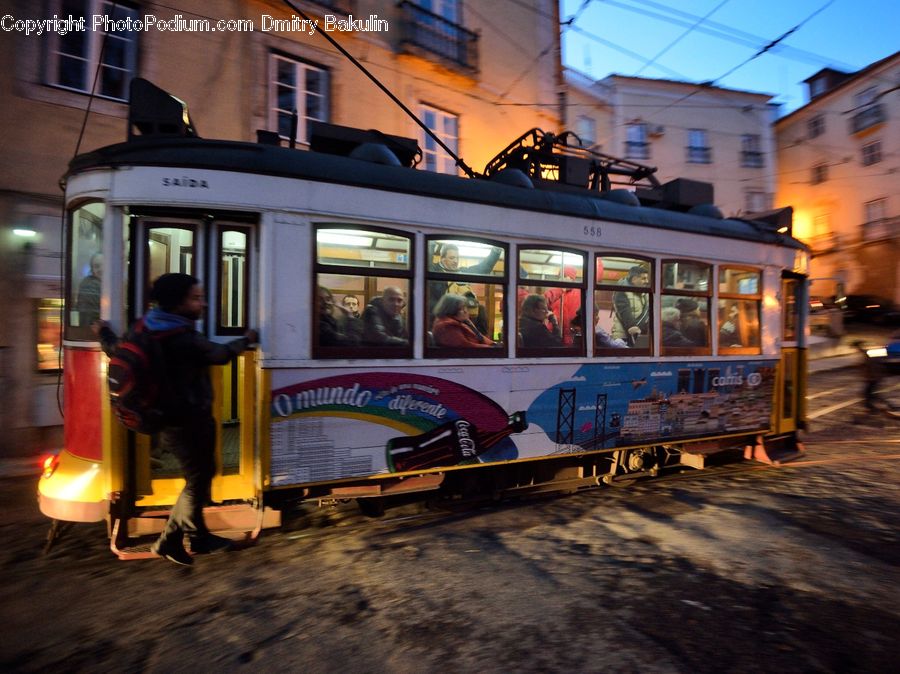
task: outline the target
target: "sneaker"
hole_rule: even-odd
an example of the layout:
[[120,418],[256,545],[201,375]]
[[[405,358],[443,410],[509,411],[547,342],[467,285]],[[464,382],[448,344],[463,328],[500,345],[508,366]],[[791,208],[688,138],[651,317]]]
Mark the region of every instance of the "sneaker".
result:
[[193,559],[184,548],[183,545],[175,545],[167,543],[161,544],[159,540],[151,546],[151,551],[155,554],[181,566],[191,566],[193,563]]
[[233,541],[227,538],[221,537],[211,533],[205,534],[191,539],[190,547],[192,552],[196,554],[212,554],[228,550],[233,547]]

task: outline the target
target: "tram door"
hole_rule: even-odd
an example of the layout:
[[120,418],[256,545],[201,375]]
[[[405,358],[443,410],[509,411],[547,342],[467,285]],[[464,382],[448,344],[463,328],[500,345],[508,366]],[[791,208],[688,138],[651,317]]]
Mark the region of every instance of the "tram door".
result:
[[[164,273],[177,272],[190,274],[200,279],[205,289],[208,306],[206,314],[197,326],[211,341],[222,342],[239,337],[251,326],[254,307],[250,294],[255,224],[206,218],[196,219],[139,216],[132,218],[129,235],[141,245],[131,246],[129,277],[130,319],[138,317],[148,309],[150,289],[154,280]],[[253,473],[254,459],[256,376],[256,353],[248,350],[228,365],[211,367],[210,373],[214,394],[214,414],[217,424],[216,460],[217,473],[212,486],[212,499],[217,502],[249,499],[255,496]],[[183,486],[176,457],[163,451],[152,438],[138,435],[134,466],[134,477],[137,505],[148,506],[172,504]]]
[[778,391],[775,413],[775,429],[777,433],[788,433],[796,430],[804,414],[805,379],[804,375],[806,367],[803,316],[801,309],[805,306],[805,288],[802,275],[785,274],[782,279],[782,353],[777,382]]

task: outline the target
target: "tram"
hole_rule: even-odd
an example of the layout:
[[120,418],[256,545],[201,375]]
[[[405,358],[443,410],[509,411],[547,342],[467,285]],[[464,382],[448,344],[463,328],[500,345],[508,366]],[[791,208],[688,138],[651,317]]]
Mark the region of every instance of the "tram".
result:
[[[474,179],[415,170],[416,141],[320,124],[307,151],[282,146],[262,133],[258,144],[197,138],[179,101],[165,97],[159,106],[131,110],[129,140],[75,157],[66,178],[66,297],[64,327],[64,447],[47,465],[39,483],[40,509],[53,521],[106,521],[115,551],[160,528],[182,485],[174,457],[159,454],[152,437],[128,433],[111,414],[106,387],[106,360],[89,327],[100,316],[120,333],[147,309],[149,285],[163,272],[187,272],[203,280],[210,306],[197,327],[212,340],[228,340],[254,326],[261,334],[260,347],[213,371],[218,463],[207,520],[212,528],[253,530],[279,523],[279,510],[289,503],[358,500],[365,512],[376,515],[395,495],[434,491],[451,496],[474,488],[499,498],[532,491],[569,491],[653,475],[677,465],[702,468],[709,455],[738,448],[749,458],[769,461],[803,448],[808,249],[790,234],[790,210],[756,220],[724,218],[712,205],[711,187],[683,180],[659,186],[650,168],[583,151],[563,135],[526,133]],[[445,338],[444,319],[475,326],[478,346]]]

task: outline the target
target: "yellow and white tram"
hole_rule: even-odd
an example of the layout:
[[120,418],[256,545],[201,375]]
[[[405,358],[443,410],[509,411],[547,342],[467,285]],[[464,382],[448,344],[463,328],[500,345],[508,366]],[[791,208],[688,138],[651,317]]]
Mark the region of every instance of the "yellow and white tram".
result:
[[[544,489],[575,489],[656,472],[669,465],[701,466],[709,453],[743,447],[756,459],[799,448],[805,386],[806,248],[790,236],[790,222],[726,219],[708,206],[687,207],[676,198],[684,182],[633,192],[565,185],[551,177],[578,175],[586,160],[531,151],[532,163],[508,161],[489,178],[471,179],[417,171],[402,157],[410,145],[380,135],[333,146],[356,149],[352,156],[268,145],[148,133],[75,158],[66,179],[67,263],[64,357],[65,446],[39,480],[40,509],[50,518],[66,521],[108,521],[117,545],[163,525],[153,515],[173,504],[182,484],[173,457],[158,454],[151,437],[131,435],[111,417],[105,386],[106,361],[88,326],[98,314],[120,332],[145,310],[150,282],[161,273],[177,271],[199,276],[208,292],[209,309],[197,328],[216,341],[258,326],[262,345],[213,373],[219,431],[211,526],[230,527],[277,522],[275,510],[285,500],[358,498],[375,510],[394,493],[454,488],[474,480],[497,495]],[[462,296],[484,342],[480,349],[442,341],[436,333],[435,304],[446,294]],[[391,344],[368,336],[368,312],[389,289],[402,295]],[[535,294],[554,315],[555,324],[536,318],[555,340],[535,344],[524,328],[524,299]],[[95,308],[78,293],[97,255],[103,255],[103,272]],[[631,331],[620,308],[627,304],[644,321]]]

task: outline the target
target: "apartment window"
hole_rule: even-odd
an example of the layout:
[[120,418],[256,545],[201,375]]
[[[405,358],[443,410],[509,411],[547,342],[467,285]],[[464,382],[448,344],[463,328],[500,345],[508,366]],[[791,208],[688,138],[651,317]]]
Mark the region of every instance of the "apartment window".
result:
[[823,115],[816,115],[807,121],[808,138],[813,139],[825,133],[825,120]]
[[881,162],[882,158],[881,147],[880,141],[875,141],[862,146],[862,164],[865,166],[869,166]]
[[821,77],[813,80],[809,83],[810,97],[813,98],[817,97],[825,93],[826,89],[827,82],[825,77]]
[[878,91],[876,87],[869,87],[854,95],[854,102],[856,107],[863,107],[872,104],[877,98]]
[[584,147],[591,147],[595,145],[596,141],[596,122],[592,117],[581,115],[576,118],[575,131],[580,139]]
[[302,143],[309,143],[310,123],[314,121],[328,121],[328,71],[315,65],[279,54],[272,54],[270,62],[271,69],[270,90],[270,123],[282,138],[290,139],[293,111],[297,111],[297,126],[295,140]]
[[864,213],[863,236],[864,240],[872,240],[884,238],[890,236],[891,232],[891,221],[887,219],[887,201],[885,197],[864,203]]
[[[97,30],[71,31],[62,36],[53,32],[47,62],[46,81],[52,85],[86,93],[94,92],[99,96],[120,100],[127,100],[130,81],[136,75],[137,51],[137,31],[113,30],[106,32],[102,26]],[[55,14],[64,17],[84,18],[87,26],[91,26],[93,17],[99,15],[108,17],[110,24],[139,19],[137,8],[129,5],[105,0],[60,0],[53,6]],[[94,87],[95,73],[98,81]]]
[[741,167],[760,168],[764,166],[763,155],[761,148],[761,137],[757,134],[743,134],[741,138]]
[[831,234],[831,217],[829,212],[816,214],[813,219],[812,239],[819,240],[829,238]]
[[824,163],[818,164],[812,167],[811,174],[811,183],[815,185],[823,183],[828,179],[828,165]]
[[745,210],[750,213],[760,213],[770,209],[771,207],[771,202],[770,195],[763,191],[755,191],[751,190],[746,192],[745,197]]
[[635,159],[650,159],[649,145],[647,139],[647,123],[634,123],[626,125],[626,158]]
[[708,134],[706,129],[688,129],[688,136],[687,159],[688,163],[711,163],[711,149],[708,143]]
[[[432,130],[445,145],[458,155],[459,117],[451,113],[424,104],[421,108],[421,117],[428,128]],[[420,131],[420,139],[423,150],[424,166],[427,170],[456,175],[457,169],[454,159],[430,136]]]

